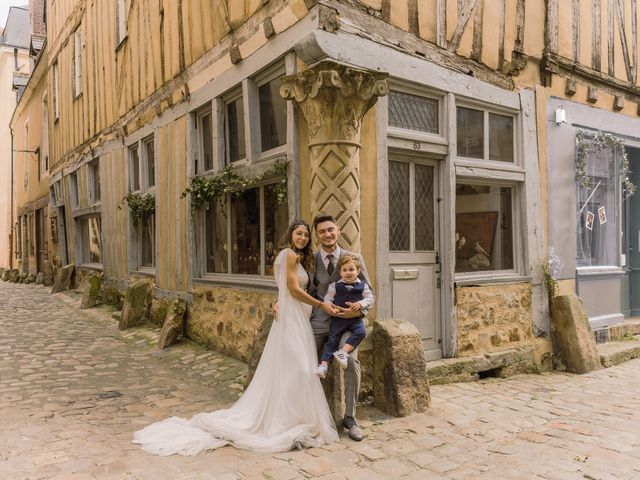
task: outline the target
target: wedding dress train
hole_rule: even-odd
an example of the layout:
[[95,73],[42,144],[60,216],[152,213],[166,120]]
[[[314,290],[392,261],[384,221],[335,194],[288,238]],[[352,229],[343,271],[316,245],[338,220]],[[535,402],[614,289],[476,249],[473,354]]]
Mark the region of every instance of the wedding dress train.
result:
[[[203,450],[213,449],[229,444],[239,448],[271,453],[287,451],[295,447],[312,447],[337,441],[338,435],[319,379],[315,374],[317,363],[316,347],[309,319],[311,307],[292,298],[287,287],[287,250],[282,250],[274,263],[276,280],[279,291],[278,298],[279,316],[273,323],[261,358],[252,381],[240,399],[228,409],[194,415],[190,420],[173,417],[148,426],[134,433],[134,443],[138,443],[147,452],[163,456],[173,454],[194,455]],[[308,281],[308,274],[298,263],[296,267],[300,285],[304,290]]]

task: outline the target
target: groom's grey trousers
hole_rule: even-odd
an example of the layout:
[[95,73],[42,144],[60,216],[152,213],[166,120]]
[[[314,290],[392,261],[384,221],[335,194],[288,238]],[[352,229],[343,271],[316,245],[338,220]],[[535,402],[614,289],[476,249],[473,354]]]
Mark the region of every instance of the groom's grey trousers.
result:
[[[344,374],[345,392],[345,416],[355,417],[355,413],[361,378],[361,371],[356,349],[351,354]],[[336,281],[340,278],[338,268],[336,268],[331,276],[327,272],[319,252],[315,254],[315,271],[310,275],[309,294],[322,301],[327,291],[329,284]],[[321,352],[329,334],[330,318],[324,311],[314,308],[310,320],[316,342],[317,350]],[[364,264],[361,256],[341,249],[341,255],[350,254],[359,257],[361,268],[360,279],[365,282],[371,287]],[[341,347],[349,335],[347,331],[342,338],[340,343]]]

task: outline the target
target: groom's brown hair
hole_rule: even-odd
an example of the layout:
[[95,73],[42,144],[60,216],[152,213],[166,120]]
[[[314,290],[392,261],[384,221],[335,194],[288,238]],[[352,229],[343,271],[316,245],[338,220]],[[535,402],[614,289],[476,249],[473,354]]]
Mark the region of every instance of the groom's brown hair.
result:
[[316,216],[313,221],[313,230],[316,231],[317,229],[317,225],[321,223],[329,221],[335,224],[336,223],[334,217],[331,215],[323,212],[319,212]]

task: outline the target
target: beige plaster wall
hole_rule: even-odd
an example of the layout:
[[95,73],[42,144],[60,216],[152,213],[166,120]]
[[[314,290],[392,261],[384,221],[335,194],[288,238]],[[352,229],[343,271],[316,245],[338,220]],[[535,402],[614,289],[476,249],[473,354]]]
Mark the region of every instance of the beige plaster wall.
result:
[[532,296],[532,287],[527,283],[462,287],[456,289],[457,305],[456,309],[457,317],[457,335],[458,356],[463,357],[505,350],[520,346],[531,345],[533,341],[531,304]]

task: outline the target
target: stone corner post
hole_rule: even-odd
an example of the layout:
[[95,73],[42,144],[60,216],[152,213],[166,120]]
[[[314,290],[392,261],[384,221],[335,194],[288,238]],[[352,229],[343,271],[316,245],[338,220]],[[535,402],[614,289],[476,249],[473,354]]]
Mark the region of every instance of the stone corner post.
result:
[[286,100],[294,100],[300,109],[308,126],[311,169],[311,211],[313,216],[322,211],[333,215],[341,231],[341,246],[356,252],[361,251],[360,198],[360,187],[359,164],[361,124],[365,114],[375,103],[378,97],[388,94],[387,73],[361,69],[325,60],[306,70],[283,78],[280,93]]

